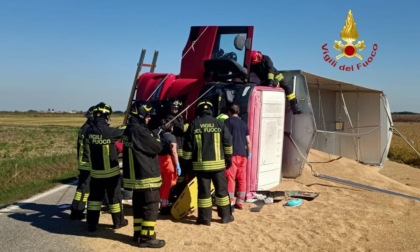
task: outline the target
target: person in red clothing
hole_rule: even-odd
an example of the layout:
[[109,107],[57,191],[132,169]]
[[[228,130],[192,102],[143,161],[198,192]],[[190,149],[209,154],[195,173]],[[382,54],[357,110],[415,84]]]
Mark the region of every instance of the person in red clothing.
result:
[[178,151],[177,140],[174,134],[172,134],[174,127],[174,123],[170,121],[175,117],[169,115],[164,119],[162,119],[162,126],[160,127],[162,130],[160,136],[161,142],[163,146],[162,150],[159,154],[159,161],[161,173],[162,178],[163,182],[160,189],[161,205],[160,214],[165,215],[170,214],[170,205],[169,198],[172,188],[177,184],[178,177],[181,173],[181,168],[178,156]]
[[[247,159],[251,158],[250,148],[251,150],[251,144],[248,127],[247,125],[239,116],[240,109],[238,105],[234,104],[229,108],[229,118],[224,121],[225,124],[228,128],[232,135],[233,150],[232,159],[232,164],[231,168],[226,170],[227,186],[231,204],[238,209],[243,209],[243,204],[245,200],[246,192],[246,175]],[[237,187],[236,200],[235,202],[235,190]]]

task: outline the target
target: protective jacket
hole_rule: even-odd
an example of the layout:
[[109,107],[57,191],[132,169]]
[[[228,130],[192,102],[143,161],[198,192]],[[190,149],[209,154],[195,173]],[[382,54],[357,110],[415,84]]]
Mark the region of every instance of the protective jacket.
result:
[[146,124],[142,123],[136,118],[132,117],[129,122],[124,132],[123,139],[123,180],[125,188],[136,189],[141,189],[160,188],[162,181],[158,158],[158,154],[162,149],[162,144],[157,136],[149,130]]
[[225,155],[232,155],[232,138],[228,128],[227,128],[225,124],[214,118],[210,115],[204,114],[193,121],[190,125],[186,133],[184,147],[183,149],[184,159],[188,160],[192,160],[193,170],[198,171],[219,171],[225,169],[226,166],[225,161]]
[[86,141],[87,132],[88,128],[92,125],[92,120],[87,120],[81,127],[78,132],[77,149],[77,151],[78,169],[81,170],[89,171],[90,169],[89,156],[89,152],[88,147]]
[[86,142],[87,137],[86,136],[88,128],[92,125],[92,120],[88,119],[80,128],[78,132],[77,149],[77,159],[79,172],[77,188],[70,208],[71,212],[70,219],[83,219],[85,214],[83,214],[90,192],[90,182],[91,178],[90,174],[89,151],[88,146]]
[[275,80],[278,82],[282,80],[284,75],[280,74],[282,73],[276,74],[277,70],[276,70],[270,57],[266,55],[263,55],[263,57],[260,63],[255,64],[251,65],[250,72],[255,73],[258,77],[260,79],[261,83],[265,82],[268,80]]
[[122,136],[123,132],[121,129],[110,127],[107,122],[105,118],[96,118],[93,123],[91,127],[87,131],[87,141],[89,148],[90,155],[89,156],[89,160],[91,164],[91,176],[94,178],[109,178],[115,176],[120,175],[120,170],[118,158],[117,150],[115,146],[115,141],[119,140]]
[[176,137],[177,145],[177,152],[179,157],[182,157],[183,155],[183,149],[182,149],[184,138],[184,121],[182,117],[182,115],[180,115],[173,121],[174,125],[172,134]]

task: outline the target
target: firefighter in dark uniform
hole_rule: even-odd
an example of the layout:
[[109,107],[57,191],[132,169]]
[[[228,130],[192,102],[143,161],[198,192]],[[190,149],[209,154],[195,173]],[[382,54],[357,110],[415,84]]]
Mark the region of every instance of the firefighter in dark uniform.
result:
[[177,140],[178,150],[178,156],[182,157],[183,135],[184,137],[184,120],[182,115],[179,115],[180,110],[182,107],[182,102],[178,100],[174,100],[171,104],[170,114],[174,117],[177,116],[172,122],[174,124],[173,133],[175,136]]
[[175,99],[171,104],[169,116],[173,116],[175,118],[172,122],[174,125],[172,134],[176,137],[178,158],[180,166],[183,167],[182,172],[178,177],[177,184],[172,188],[171,194],[170,201],[175,201],[177,197],[181,194],[186,185],[190,182],[190,180],[194,177],[191,169],[183,169],[186,168],[190,168],[184,163],[186,162],[183,158],[183,149],[184,135],[188,124],[184,123],[184,119],[182,114],[180,114],[183,104],[181,100]]
[[123,174],[124,188],[130,188],[133,192],[132,202],[133,208],[133,217],[134,235],[133,239],[141,247],[160,248],[165,245],[165,241],[156,239],[155,227],[159,209],[160,197],[159,191],[162,181],[158,158],[158,154],[162,149],[162,145],[158,136],[151,132],[147,125],[151,119],[150,115],[154,113],[154,109],[149,102],[141,101],[135,101],[132,105],[129,121],[123,136]]
[[70,208],[71,211],[70,218],[74,220],[79,220],[84,219],[84,214],[85,206],[87,202],[89,195],[89,186],[91,178],[90,173],[90,168],[88,147],[86,143],[86,137],[87,129],[92,125],[93,121],[93,112],[94,106],[91,106],[85,114],[85,116],[87,119],[85,123],[81,126],[78,132],[77,149],[77,158],[79,174],[78,179],[78,183],[75,195]]
[[115,142],[122,138],[123,130],[117,128],[113,128],[109,126],[108,122],[112,113],[112,107],[102,102],[94,107],[93,114],[94,120],[92,125],[87,132],[87,140],[89,151],[89,161],[91,165],[91,171],[90,194],[88,200],[87,221],[89,231],[94,232],[98,224],[102,202],[106,192],[109,202],[109,209],[112,215],[113,227],[115,229],[128,225],[128,221],[124,217],[121,190],[121,175]]
[[279,86],[285,90],[286,95],[287,99],[290,103],[293,114],[300,114],[301,110],[298,105],[296,97],[292,87],[286,83],[282,74],[280,73],[276,74],[277,70],[274,68],[273,63],[269,56],[265,55],[258,51],[253,50],[251,53],[251,65],[250,72],[255,74],[260,79],[261,85],[269,86],[273,87],[277,87]]
[[231,209],[227,188],[227,183],[225,173],[225,168],[229,168],[232,164],[232,137],[226,125],[212,116],[213,105],[208,101],[201,101],[197,106],[196,112],[199,117],[192,121],[186,133],[184,143],[183,153],[186,160],[190,160],[198,182],[198,217],[195,223],[209,226],[211,221],[212,213],[211,182],[213,182],[215,189],[215,201],[219,216],[222,220],[222,223],[228,223],[234,220]]

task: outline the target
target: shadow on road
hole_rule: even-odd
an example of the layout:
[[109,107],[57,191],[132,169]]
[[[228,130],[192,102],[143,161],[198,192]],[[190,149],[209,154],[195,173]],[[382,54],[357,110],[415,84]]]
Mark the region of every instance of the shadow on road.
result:
[[[61,205],[52,205],[32,203],[17,204],[21,208],[14,213],[8,215],[9,217],[18,221],[30,223],[31,226],[38,228],[51,233],[75,236],[94,237],[100,237],[106,239],[117,241],[135,246],[137,245],[132,242],[132,237],[122,234],[117,233],[112,229],[112,225],[99,224],[96,232],[88,232],[87,228],[87,224],[85,220],[82,221],[78,220],[71,220],[70,218],[69,210],[69,204]],[[108,214],[101,212],[101,215]]]

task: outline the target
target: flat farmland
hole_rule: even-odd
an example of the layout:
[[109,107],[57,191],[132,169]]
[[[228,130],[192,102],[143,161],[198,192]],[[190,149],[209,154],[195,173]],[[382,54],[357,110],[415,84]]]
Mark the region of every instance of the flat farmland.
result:
[[[76,149],[77,133],[79,128],[86,120],[82,114],[32,113],[12,113],[4,112],[0,114],[0,205],[6,205],[28,197],[71,179],[75,179],[78,173],[76,161]],[[122,124],[123,115],[119,114],[111,116],[111,126],[118,126]]]
[[[76,113],[73,114],[69,113],[20,113],[18,112],[14,113],[4,112],[0,112],[0,125],[17,126],[69,126],[80,127],[86,120],[84,114]],[[124,115],[120,114],[113,114],[111,117],[111,126],[118,126],[122,124],[123,119]]]
[[[55,113],[18,113],[0,112],[0,205],[9,204],[28,197],[71,179],[75,179],[78,173],[76,161],[76,142],[78,129],[85,121],[83,114]],[[388,156],[390,160],[420,168],[420,157],[410,145],[414,147],[417,151],[420,150],[420,121],[418,116],[405,116],[402,121],[397,119],[394,124],[395,130]],[[113,114],[110,122],[113,127],[121,126],[123,119],[123,114]]]

